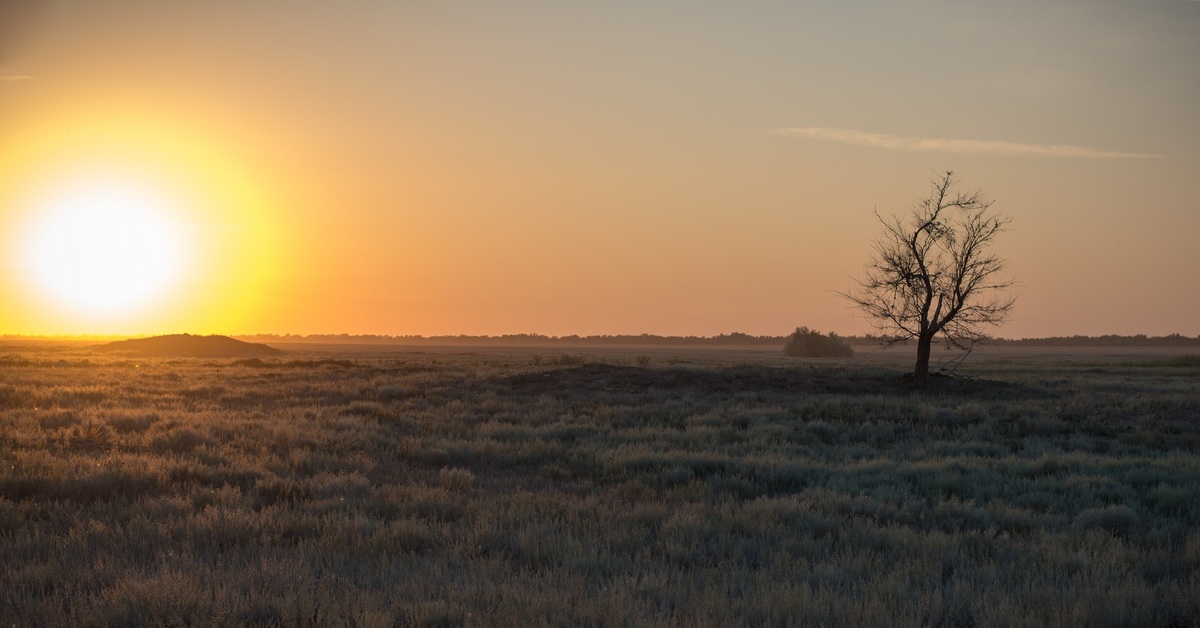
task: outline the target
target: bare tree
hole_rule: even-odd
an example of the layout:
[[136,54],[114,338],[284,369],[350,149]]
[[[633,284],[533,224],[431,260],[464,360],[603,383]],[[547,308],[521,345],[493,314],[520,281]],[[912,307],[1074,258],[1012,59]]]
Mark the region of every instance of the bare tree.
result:
[[842,294],[870,317],[883,340],[890,342],[917,339],[917,357],[913,375],[918,384],[927,382],[932,343],[939,334],[953,347],[968,349],[986,337],[984,329],[1004,321],[1016,300],[1003,294],[1013,281],[1002,276],[1006,261],[989,251],[993,241],[1012,220],[992,210],[993,201],[984,198],[981,192],[960,193],[952,171],[933,179],[929,196],[916,201],[908,212],[885,219],[876,212],[884,231],[874,246],[874,254],[855,293]]

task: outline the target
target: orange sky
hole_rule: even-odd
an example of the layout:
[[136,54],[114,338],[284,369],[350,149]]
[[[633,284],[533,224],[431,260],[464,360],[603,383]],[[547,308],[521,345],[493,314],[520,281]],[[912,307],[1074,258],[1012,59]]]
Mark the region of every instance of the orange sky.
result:
[[[156,333],[605,334],[785,334],[800,325],[852,335],[870,329],[834,292],[852,288],[877,232],[874,214],[904,209],[938,171],[956,170],[967,187],[982,188],[1014,221],[998,244],[1019,284],[1013,319],[995,333],[1008,337],[1118,333],[1200,335],[1200,206],[1195,189],[1200,170],[1200,3],[1192,0],[1015,2],[714,3],[406,2],[204,2],[7,0],[0,16],[0,260],[0,334]],[[178,234],[187,262],[155,299],[118,314],[74,309],[46,295],[20,251],[61,190],[105,178],[148,191]]]

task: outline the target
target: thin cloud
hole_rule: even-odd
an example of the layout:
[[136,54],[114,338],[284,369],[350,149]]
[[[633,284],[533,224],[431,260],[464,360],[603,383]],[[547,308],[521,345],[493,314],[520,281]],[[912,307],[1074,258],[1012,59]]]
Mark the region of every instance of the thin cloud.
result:
[[5,82],[10,81],[16,81],[33,80],[35,77],[28,75],[0,75],[0,80]]
[[780,133],[812,139],[900,151],[925,151],[980,155],[1037,156],[1100,159],[1162,159],[1164,155],[1103,150],[1079,146],[1026,144],[1003,141],[989,140],[908,137],[838,128],[814,127],[779,128]]

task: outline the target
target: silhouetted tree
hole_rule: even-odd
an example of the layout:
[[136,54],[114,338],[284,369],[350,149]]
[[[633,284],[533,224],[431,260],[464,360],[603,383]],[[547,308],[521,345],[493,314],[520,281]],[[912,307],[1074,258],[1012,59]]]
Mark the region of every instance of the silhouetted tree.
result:
[[983,329],[1001,322],[1008,316],[1015,299],[1002,294],[1013,282],[1001,276],[1006,263],[988,249],[1012,219],[992,210],[993,201],[985,199],[979,191],[964,193],[956,190],[957,183],[951,171],[933,180],[929,195],[915,202],[908,212],[888,218],[876,214],[884,228],[857,292],[844,295],[872,319],[881,338],[889,342],[917,339],[917,356],[913,376],[922,385],[927,379],[933,339],[940,334],[951,346],[967,349],[986,338]]

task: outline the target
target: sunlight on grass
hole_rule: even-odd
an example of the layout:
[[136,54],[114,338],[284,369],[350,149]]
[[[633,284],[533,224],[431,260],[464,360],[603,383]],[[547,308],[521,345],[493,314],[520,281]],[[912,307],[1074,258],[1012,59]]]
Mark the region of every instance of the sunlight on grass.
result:
[[783,365],[775,356],[729,364],[716,352],[676,366],[659,357],[590,355],[542,359],[497,350],[483,353],[398,354],[312,359],[126,361],[64,354],[30,354],[6,361],[0,392],[0,622],[69,625],[216,623],[411,625],[649,624],[670,625],[1184,625],[1200,616],[1200,428],[1195,366],[1125,363],[1106,366],[1047,361],[1018,371],[1009,363],[980,364],[983,379],[919,393],[873,363]]

